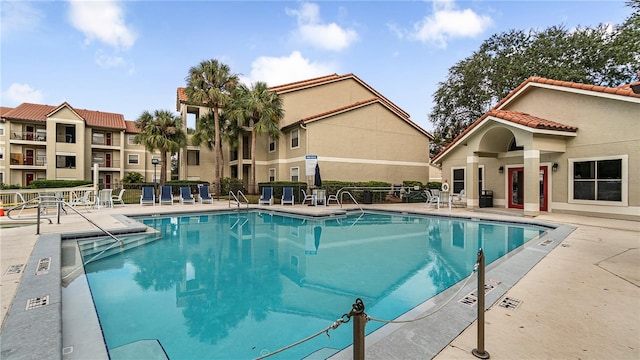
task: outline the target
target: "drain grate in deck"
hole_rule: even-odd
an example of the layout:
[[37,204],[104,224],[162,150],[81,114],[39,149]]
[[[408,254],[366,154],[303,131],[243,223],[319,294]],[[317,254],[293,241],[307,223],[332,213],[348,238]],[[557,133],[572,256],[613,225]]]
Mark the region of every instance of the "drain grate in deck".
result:
[[463,298],[459,300],[459,302],[470,307],[475,305],[478,299],[474,296],[468,295]]
[[[468,306],[474,306],[478,299],[477,295],[477,290],[474,290],[461,299],[460,298],[459,302]],[[501,283],[500,281],[492,279],[489,279],[485,285],[484,289],[485,293],[485,295],[495,289],[495,287]]]
[[48,305],[49,303],[49,295],[46,295],[46,296],[31,298],[27,300],[27,304],[25,310],[30,310]]
[[547,239],[539,244],[541,246],[546,246],[554,242],[554,240],[550,238],[548,239]]
[[522,302],[521,300],[514,298],[510,297],[506,297],[502,299],[502,300],[499,304],[499,306],[512,310],[515,310]]
[[15,265],[10,265],[6,271],[4,275],[19,274],[23,271],[24,267],[24,264],[19,264]]
[[48,273],[50,269],[51,261],[51,257],[47,258],[41,258],[38,262],[38,264],[36,270],[36,275],[43,275]]

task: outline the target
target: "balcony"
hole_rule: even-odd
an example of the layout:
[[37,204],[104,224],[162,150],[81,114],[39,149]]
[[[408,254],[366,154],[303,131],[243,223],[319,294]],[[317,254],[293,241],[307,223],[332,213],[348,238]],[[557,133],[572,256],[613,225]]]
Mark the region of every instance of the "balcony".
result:
[[[10,142],[15,143],[25,143],[29,144],[38,143],[46,143],[46,133],[38,131],[36,132],[16,131],[12,131],[10,135]],[[44,145],[46,144],[41,144]]]
[[31,156],[28,157],[21,153],[10,153],[10,169],[45,169],[47,164],[45,156],[39,156],[35,157]]

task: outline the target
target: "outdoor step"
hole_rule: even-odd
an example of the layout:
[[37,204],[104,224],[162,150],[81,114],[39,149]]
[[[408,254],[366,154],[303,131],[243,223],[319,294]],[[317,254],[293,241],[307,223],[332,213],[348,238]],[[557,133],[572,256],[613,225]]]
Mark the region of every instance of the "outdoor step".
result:
[[[123,245],[114,244],[115,240],[111,238],[102,238],[91,241],[84,242],[79,244],[80,250],[84,258],[88,260],[89,259],[95,260],[104,258],[111,255],[139,247],[162,238],[162,236],[155,233],[143,233],[145,234],[138,235],[116,236],[118,239],[122,240]],[[92,257],[99,254],[95,259],[92,259]]]

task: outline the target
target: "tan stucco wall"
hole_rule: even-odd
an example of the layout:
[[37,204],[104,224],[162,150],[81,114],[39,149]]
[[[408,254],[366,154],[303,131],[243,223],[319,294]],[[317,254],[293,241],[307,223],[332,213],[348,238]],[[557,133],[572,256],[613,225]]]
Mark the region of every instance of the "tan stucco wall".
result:
[[361,101],[367,100],[375,97],[375,94],[359,84],[355,79],[344,79],[328,84],[324,84],[320,86],[315,86],[300,90],[288,92],[281,94],[283,101],[283,107],[286,111],[281,126],[285,126],[312,115],[318,114],[329,111]]

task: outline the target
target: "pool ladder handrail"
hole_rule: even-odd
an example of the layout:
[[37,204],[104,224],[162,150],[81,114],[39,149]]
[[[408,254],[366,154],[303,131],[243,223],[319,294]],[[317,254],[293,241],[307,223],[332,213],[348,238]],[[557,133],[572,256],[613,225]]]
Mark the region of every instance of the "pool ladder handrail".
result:
[[[353,202],[357,205],[361,212],[365,212],[364,211],[360,205],[349,191],[345,190],[343,189],[345,188],[340,188],[336,194],[337,196],[340,200],[340,206],[342,209],[343,201],[343,195],[346,194],[351,198]],[[339,197],[338,195],[339,193]]]
[[244,205],[245,203],[248,210],[249,202],[248,200],[241,190],[237,190],[237,197],[231,190],[229,193],[229,208],[231,207],[232,197],[236,203],[237,207],[240,208],[240,205],[243,204],[239,199],[240,196],[244,201]]

